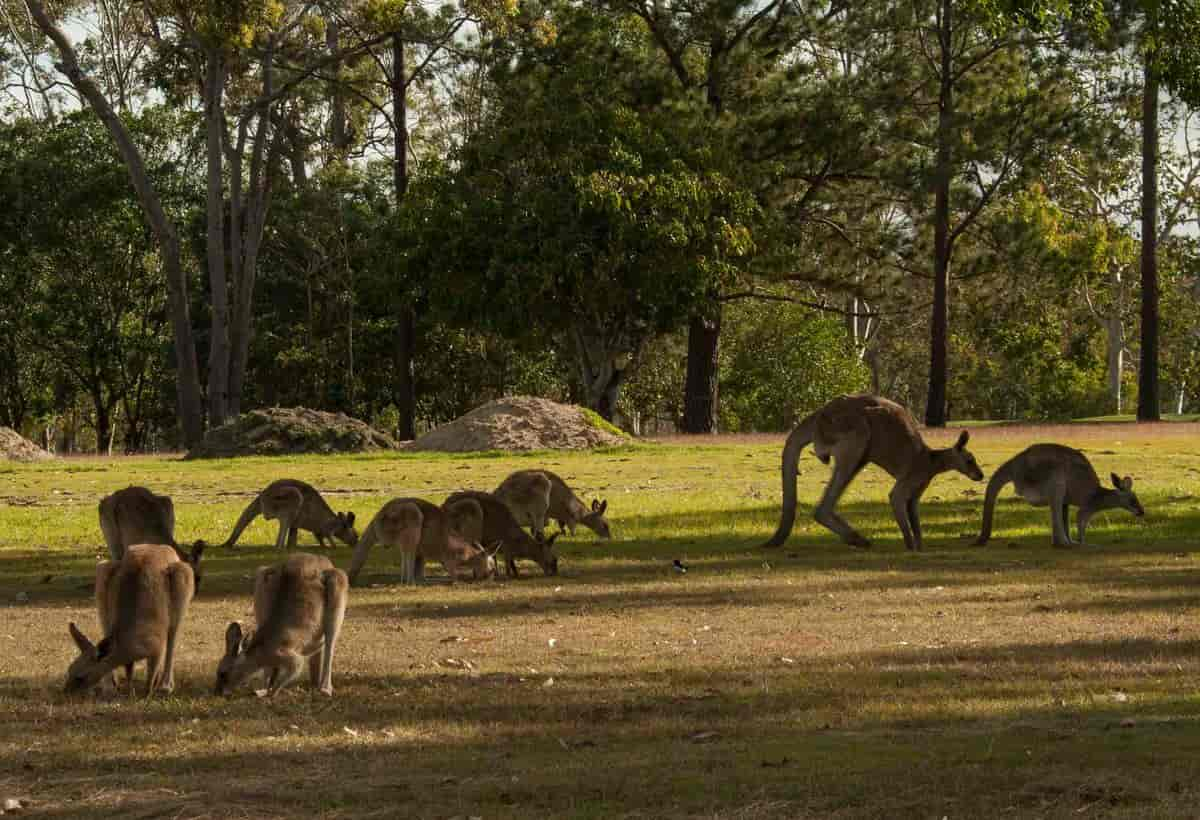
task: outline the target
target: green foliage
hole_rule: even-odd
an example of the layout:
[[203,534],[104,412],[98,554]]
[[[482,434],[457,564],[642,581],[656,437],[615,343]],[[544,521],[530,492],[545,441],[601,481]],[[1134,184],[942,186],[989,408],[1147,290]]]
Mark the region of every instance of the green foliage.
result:
[[726,310],[728,333],[722,338],[721,429],[732,432],[788,430],[798,420],[838,395],[863,391],[867,385],[867,370],[850,349],[845,330],[837,320],[791,304],[746,302],[732,305]]

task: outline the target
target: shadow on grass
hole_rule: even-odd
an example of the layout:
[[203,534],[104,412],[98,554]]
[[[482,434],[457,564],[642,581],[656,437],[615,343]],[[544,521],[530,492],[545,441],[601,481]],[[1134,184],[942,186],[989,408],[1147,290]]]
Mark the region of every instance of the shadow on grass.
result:
[[[268,702],[247,693],[221,701],[190,685],[172,700],[122,706],[90,704],[12,711],[8,737],[37,736],[39,743],[0,745],[6,789],[33,795],[39,816],[374,816],[447,817],[456,814],[513,817],[729,817],[754,800],[777,807],[758,816],[1042,816],[1139,806],[1165,817],[1194,809],[1200,754],[1200,716],[1188,677],[1168,673],[1180,661],[1194,671],[1198,643],[1137,640],[879,652],[758,669],[665,669],[658,673],[555,674],[555,687],[544,688],[544,676],[437,674],[335,677],[339,696],[330,702],[298,688]],[[1124,668],[1148,670],[1159,696],[1142,704],[1136,681],[1125,705],[1105,697]],[[95,732],[160,750],[99,751],[86,742]],[[46,698],[14,684],[0,691],[9,704]],[[1062,682],[1091,695],[1063,704],[1053,686]]]

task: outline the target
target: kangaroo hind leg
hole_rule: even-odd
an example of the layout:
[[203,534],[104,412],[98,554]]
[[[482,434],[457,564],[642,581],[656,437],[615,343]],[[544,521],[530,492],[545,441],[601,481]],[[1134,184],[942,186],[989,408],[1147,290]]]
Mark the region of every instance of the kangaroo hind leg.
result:
[[323,647],[320,654],[319,691],[326,696],[333,696],[332,669],[334,652],[343,622],[348,598],[349,583],[346,574],[339,569],[334,568],[324,572],[322,576],[324,591],[324,605],[322,619]]
[[814,513],[814,519],[835,533],[848,545],[865,548],[870,547],[872,543],[852,527],[836,512],[835,507],[849,485],[865,466],[867,445],[865,441],[857,441],[847,438],[837,443],[832,450],[834,466],[833,474]]

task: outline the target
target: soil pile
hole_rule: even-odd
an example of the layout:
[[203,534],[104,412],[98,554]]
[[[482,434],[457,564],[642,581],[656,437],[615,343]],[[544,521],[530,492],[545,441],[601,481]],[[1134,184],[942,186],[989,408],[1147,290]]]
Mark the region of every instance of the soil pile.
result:
[[54,458],[54,456],[8,427],[0,427],[0,460],[9,460],[27,462],[47,460]]
[[187,454],[187,459],[208,458],[223,458],[257,455],[285,455],[315,453],[324,454],[361,452],[396,449],[398,445],[394,439],[363,422],[341,413],[331,413],[302,408],[270,408],[247,412],[221,427],[209,431],[202,442]]
[[580,407],[529,396],[514,396],[495,400],[473,410],[456,420],[420,436],[410,446],[412,450],[455,452],[482,451],[523,451],[547,449],[582,449],[621,445],[628,442],[627,436],[592,412]]

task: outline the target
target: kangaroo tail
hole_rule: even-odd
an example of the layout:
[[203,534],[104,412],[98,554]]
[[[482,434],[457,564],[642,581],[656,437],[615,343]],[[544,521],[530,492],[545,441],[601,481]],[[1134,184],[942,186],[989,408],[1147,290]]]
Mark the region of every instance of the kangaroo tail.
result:
[[377,514],[362,534],[354,548],[352,560],[348,574],[348,582],[351,586],[356,584],[358,576],[366,562],[370,551],[378,539],[378,516]]
[[236,545],[238,540],[245,529],[262,512],[261,495],[253,500],[244,510],[227,540],[220,546],[223,548],[231,548]]
[[1005,486],[1013,481],[1015,471],[1014,466],[1015,459],[1011,459],[996,470],[989,481],[986,492],[981,529],[981,533],[974,543],[975,546],[982,546],[986,544],[991,536],[994,511],[998,494]]
[[798,473],[798,461],[803,448],[812,442],[816,428],[816,415],[813,414],[804,419],[789,435],[783,452],[781,469],[783,502],[780,520],[777,530],[762,547],[778,547],[786,541],[793,527],[797,503],[797,491],[796,484]]

